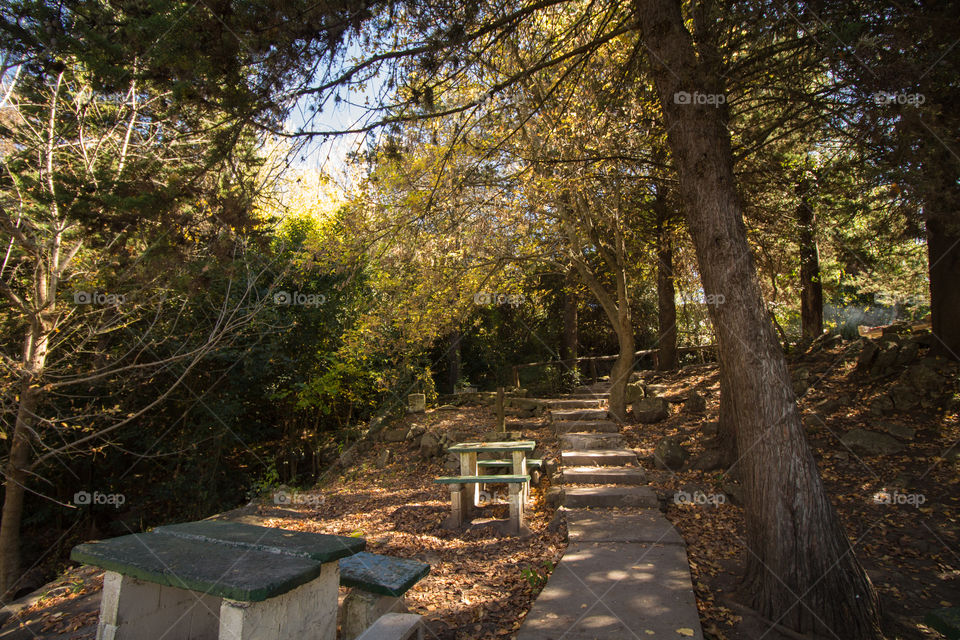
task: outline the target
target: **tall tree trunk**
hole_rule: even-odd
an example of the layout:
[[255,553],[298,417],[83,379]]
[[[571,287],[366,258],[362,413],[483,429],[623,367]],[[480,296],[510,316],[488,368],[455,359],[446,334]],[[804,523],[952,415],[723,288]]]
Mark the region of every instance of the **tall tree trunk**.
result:
[[456,387],[461,377],[461,345],[462,335],[459,330],[455,330],[450,334],[446,358],[448,364],[447,371],[447,375],[446,392],[451,394],[456,391]]
[[4,500],[0,525],[0,594],[10,597],[20,575],[20,534],[26,485],[31,457],[30,434],[37,422],[36,414],[42,391],[37,383],[42,376],[46,359],[50,328],[40,317],[34,317],[25,340],[23,357],[24,371],[21,377],[19,402],[10,452],[5,471]]
[[721,455],[720,463],[733,477],[739,478],[738,470],[734,467],[738,458],[737,439],[736,411],[733,406],[735,396],[731,389],[725,366],[721,365],[719,372],[720,380],[720,402],[716,443]]
[[657,281],[658,303],[658,344],[657,369],[662,370],[669,370],[676,369],[678,365],[677,352],[677,329],[676,296],[672,266],[673,248],[669,229],[662,219],[658,225],[658,262]]
[[823,297],[818,248],[816,238],[816,218],[808,197],[809,181],[805,176],[798,183],[796,191],[800,199],[798,210],[801,293],[801,331],[803,341],[811,341],[823,334]]
[[578,301],[576,293],[576,276],[575,269],[569,268],[565,275],[565,285],[563,291],[563,323],[560,352],[561,366],[561,374],[566,385],[572,388],[574,382],[579,379],[578,372],[579,368],[576,361],[579,349],[578,338]]
[[957,186],[955,173],[949,169],[955,161],[944,151],[939,150],[934,156],[938,161],[929,173],[935,176],[939,175],[940,189],[929,189],[924,206],[924,212],[927,235],[932,332],[936,339],[931,347],[934,353],[956,360],[960,360],[960,288],[960,218],[957,211],[960,206],[960,190]]
[[708,307],[718,335],[721,362],[728,379],[741,457],[738,463],[744,485],[747,539],[747,592],[754,595],[754,605],[763,615],[799,632],[824,632],[851,640],[880,639],[878,597],[858,561],[823,487],[800,420],[784,356],[764,304],[748,243],[734,176],[730,142],[716,109],[706,101],[682,99],[676,93],[706,94],[711,83],[698,62],[689,32],[685,28],[679,0],[634,0],[664,118],[669,144],[679,176],[688,224],[695,245],[705,294],[722,294],[726,302]]

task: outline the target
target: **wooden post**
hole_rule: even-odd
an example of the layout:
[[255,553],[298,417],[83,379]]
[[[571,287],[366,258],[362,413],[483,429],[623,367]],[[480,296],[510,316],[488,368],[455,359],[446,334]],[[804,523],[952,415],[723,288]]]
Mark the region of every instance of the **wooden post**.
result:
[[496,402],[497,431],[502,432],[506,432],[505,423],[505,410],[504,405],[505,395],[505,391],[503,387],[498,387],[497,391]]
[[597,384],[598,380],[598,374],[597,363],[596,358],[590,358],[589,363],[590,375],[592,380],[592,384]]
[[513,383],[515,388],[519,389],[520,387],[519,366],[514,365],[512,369],[513,375]]
[[515,534],[520,534],[523,530],[524,526],[523,491],[523,484],[510,484],[509,487],[510,496],[509,500],[510,528],[511,532]]

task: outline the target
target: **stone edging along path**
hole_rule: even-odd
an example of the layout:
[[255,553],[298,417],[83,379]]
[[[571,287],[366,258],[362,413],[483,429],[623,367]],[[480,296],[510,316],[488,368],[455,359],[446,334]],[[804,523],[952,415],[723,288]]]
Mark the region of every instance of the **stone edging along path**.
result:
[[[634,452],[623,447],[620,433],[611,431],[607,412],[598,410],[595,398],[577,405],[575,397],[568,396],[549,413],[562,443],[563,487],[562,510],[567,522],[569,545],[521,626],[517,640],[591,640],[703,638],[684,541],[660,511],[656,495],[648,485]],[[575,395],[594,394],[596,399],[605,399],[608,385],[601,384],[577,389]]]

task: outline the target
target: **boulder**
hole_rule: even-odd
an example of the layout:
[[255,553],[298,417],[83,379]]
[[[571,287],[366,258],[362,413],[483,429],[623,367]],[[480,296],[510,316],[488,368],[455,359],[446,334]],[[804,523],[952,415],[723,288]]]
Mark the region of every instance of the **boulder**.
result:
[[891,387],[889,394],[895,408],[900,411],[909,411],[919,406],[921,398],[918,395],[916,390],[910,385],[899,382]]
[[517,397],[510,397],[505,399],[505,407],[512,409],[528,412],[532,415],[536,411],[540,408],[541,404],[538,399],[533,399]]
[[425,432],[420,439],[420,454],[422,458],[430,458],[439,454],[441,450],[440,440],[433,432]]
[[879,416],[891,412],[894,408],[893,402],[889,395],[883,394],[874,399],[871,403],[870,408],[870,412],[874,415]]
[[704,471],[710,471],[719,469],[723,467],[723,458],[719,449],[715,448],[710,448],[701,453],[691,464],[692,469]]
[[387,466],[391,453],[390,449],[385,449],[378,454],[377,459],[375,464],[378,469],[381,469]]
[[797,396],[801,396],[806,392],[810,385],[810,370],[805,367],[796,367],[791,373],[792,384],[794,392]]
[[409,431],[406,436],[406,440],[412,440],[420,437],[426,432],[426,428],[422,425],[414,425],[410,427]]
[[683,411],[687,413],[703,413],[706,409],[706,401],[704,397],[695,392],[691,392],[687,397],[683,405]]
[[898,453],[904,449],[904,445],[887,434],[858,428],[850,431],[841,438],[841,442],[855,453],[859,455],[870,456],[886,455]]
[[826,414],[831,414],[849,406],[852,404],[852,399],[847,394],[841,394],[835,396],[831,395],[817,405],[816,406],[817,411]]
[[907,340],[901,347],[898,353],[896,361],[896,365],[903,365],[911,363],[918,358],[921,345],[916,340]]
[[403,426],[403,428],[387,429],[382,432],[382,441],[389,443],[397,443],[405,441],[408,433],[411,430]]
[[866,339],[861,349],[856,366],[856,369],[861,372],[869,371],[874,361],[879,353],[879,345],[868,339]]
[[451,404],[445,404],[440,406],[435,410],[440,411],[453,411],[457,410],[457,407]]
[[894,341],[890,341],[882,344],[879,352],[873,364],[870,368],[870,376],[876,378],[888,375],[892,372],[897,360],[899,349],[898,343]]
[[919,363],[908,367],[901,379],[909,384],[921,394],[932,395],[939,395],[943,391],[948,381],[936,371],[934,362],[927,362],[931,359],[925,359]]
[[655,397],[647,397],[633,404],[631,409],[636,419],[642,423],[652,423],[664,420],[669,416],[669,408],[667,403],[663,398]]
[[732,504],[739,506],[744,505],[744,491],[742,485],[738,482],[728,479],[727,479],[722,482],[721,488],[724,493]]
[[642,399],[646,396],[646,386],[641,382],[631,382],[626,386],[625,395],[625,402],[628,404],[632,404]]
[[658,467],[673,470],[679,470],[686,461],[689,456],[689,452],[682,446],[682,436],[664,436],[657,444],[654,451],[654,460]]
[[917,430],[909,426],[886,421],[880,421],[875,424],[875,427],[901,440],[915,440],[916,431]]

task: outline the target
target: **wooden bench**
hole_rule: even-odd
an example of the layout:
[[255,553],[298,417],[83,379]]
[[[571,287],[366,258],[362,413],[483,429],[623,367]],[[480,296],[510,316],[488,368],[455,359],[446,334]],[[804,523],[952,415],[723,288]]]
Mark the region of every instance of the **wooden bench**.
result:
[[523,475],[471,475],[467,476],[448,476],[435,478],[434,482],[449,485],[452,514],[445,524],[449,528],[460,528],[471,516],[474,505],[474,492],[472,488],[481,484],[504,483],[509,485],[510,497],[510,532],[516,534],[522,533],[525,529],[523,512],[524,508],[524,489],[529,481],[529,476]]
[[[430,565],[417,561],[362,552],[349,556],[339,560],[340,585],[353,588],[343,603],[341,619],[341,640],[350,640],[365,636],[365,631],[374,627],[385,614],[403,614],[408,612],[404,599],[405,593],[417,582],[429,573]],[[400,637],[384,635],[383,637]]]
[[[512,467],[513,463],[512,459],[492,459],[486,460],[482,459],[478,459],[477,462],[478,467]],[[535,459],[527,458],[526,463],[529,468],[539,469],[542,465],[542,459]]]
[[338,560],[364,550],[364,539],[285,530],[219,521],[203,521],[156,528],[155,532],[136,534],[76,546],[70,555],[73,560],[106,569],[97,640],[136,640],[158,636],[158,629],[172,638],[218,638],[222,640],[331,640],[335,639],[339,580]]

